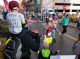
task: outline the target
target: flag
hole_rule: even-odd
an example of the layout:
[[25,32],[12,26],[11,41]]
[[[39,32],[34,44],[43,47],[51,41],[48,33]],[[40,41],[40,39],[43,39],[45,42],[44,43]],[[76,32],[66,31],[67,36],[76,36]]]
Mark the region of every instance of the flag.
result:
[[4,0],[4,6],[6,11],[9,11],[8,5],[8,1],[6,0]]

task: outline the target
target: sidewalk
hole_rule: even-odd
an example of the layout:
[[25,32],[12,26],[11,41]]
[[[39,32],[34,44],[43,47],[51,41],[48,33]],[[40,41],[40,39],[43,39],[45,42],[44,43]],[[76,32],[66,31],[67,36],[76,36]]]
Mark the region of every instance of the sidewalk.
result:
[[[69,26],[75,28],[77,28],[77,23],[70,22]],[[61,23],[61,19],[58,19],[58,22]]]

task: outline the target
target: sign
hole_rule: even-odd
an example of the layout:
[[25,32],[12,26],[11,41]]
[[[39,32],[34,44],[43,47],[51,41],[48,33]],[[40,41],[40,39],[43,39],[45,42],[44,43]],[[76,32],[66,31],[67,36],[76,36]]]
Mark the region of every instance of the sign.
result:
[[50,59],[75,59],[76,57],[76,55],[58,55],[54,56],[51,56]]

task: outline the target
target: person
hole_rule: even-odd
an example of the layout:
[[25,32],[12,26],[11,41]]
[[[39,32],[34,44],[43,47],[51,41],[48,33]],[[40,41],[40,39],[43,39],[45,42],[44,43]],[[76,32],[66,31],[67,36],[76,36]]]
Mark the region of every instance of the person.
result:
[[58,20],[58,13],[56,11],[56,20]]
[[59,52],[59,50],[58,50],[53,53],[52,52],[49,48],[50,45],[46,43],[43,43],[43,47],[42,48],[39,52],[38,57],[38,59],[50,59],[50,56],[53,55],[57,55]]
[[31,30],[32,26],[31,27],[32,22],[33,24],[32,15],[28,15],[28,19],[26,19],[27,24],[26,24],[29,30]]
[[[7,15],[6,17],[6,21],[7,21],[10,34],[9,36],[13,37],[17,36],[16,37],[20,38],[22,45],[22,49],[21,47],[22,54],[21,59],[30,59],[30,58],[31,52],[30,54],[30,49],[36,52],[39,50],[40,44],[40,38],[38,32],[38,31],[33,32],[25,29],[24,28],[26,24],[25,22],[24,15],[22,15],[22,14],[18,12],[19,8],[19,3],[16,1],[10,1],[9,3],[9,7],[10,11]],[[34,39],[36,40],[33,40]],[[5,57],[5,59],[6,59],[6,58]]]
[[51,22],[48,22],[46,31],[46,35],[47,33],[52,31],[52,26]]
[[44,40],[43,41],[48,44],[51,44],[53,40],[52,39],[51,32],[49,32],[45,35],[44,36]]
[[48,26],[49,20],[49,18],[46,14],[45,19]]
[[6,16],[8,12],[8,11],[3,10],[2,15],[3,13],[3,19],[6,20]]
[[57,16],[53,15],[52,26],[52,37],[54,40],[55,43],[56,41],[56,37],[55,39],[56,35],[55,37],[56,30],[59,34],[60,36],[61,34],[57,28],[58,20],[57,22],[56,17]]
[[77,22],[77,27],[79,31],[78,38],[78,40],[73,44],[73,48],[78,47],[76,45],[80,40],[80,16]]
[[49,22],[53,21],[51,20],[53,19],[51,14],[49,14]]
[[80,26],[80,16],[77,21],[77,28],[79,28]]
[[69,25],[70,21],[69,16],[67,15],[65,15],[62,19],[61,23],[62,21],[63,32],[62,30],[62,35],[67,32],[67,26]]

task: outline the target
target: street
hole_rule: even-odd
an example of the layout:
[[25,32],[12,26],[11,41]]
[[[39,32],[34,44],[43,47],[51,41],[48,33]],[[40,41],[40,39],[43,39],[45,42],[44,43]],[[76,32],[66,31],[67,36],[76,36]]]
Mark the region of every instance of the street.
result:
[[[4,59],[8,58],[13,59],[46,59],[46,58],[49,59],[80,59],[80,0],[73,0],[75,1],[69,0],[0,0],[1,1],[0,4],[0,59]],[[62,56],[66,56],[66,58],[62,58]],[[72,57],[74,58],[69,58]],[[9,45],[11,46],[8,46]],[[35,51],[37,52],[34,52]]]
[[[77,44],[77,48],[73,49],[72,47],[73,43],[77,40],[78,36],[78,31],[80,31],[75,28],[69,27],[66,29],[68,30],[66,34],[64,34],[63,38],[60,37],[58,33],[56,33],[56,41],[57,39],[56,43],[52,43],[51,47],[50,48],[52,51],[53,52],[57,50],[61,50],[60,51],[59,55],[75,55],[80,53],[80,43]],[[42,34],[45,32],[45,28],[44,28],[46,25],[46,23],[42,22],[36,22],[34,23],[30,26],[34,28],[32,29],[37,29],[41,35]],[[58,29],[59,29],[61,33],[62,30],[62,26],[60,25],[58,25]],[[42,44],[42,40],[43,40],[42,38],[41,42]]]

